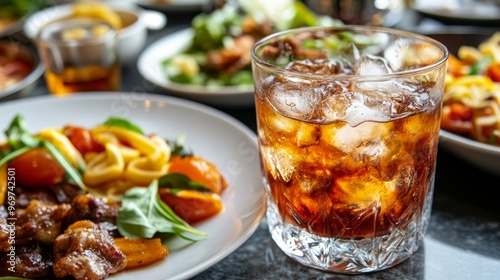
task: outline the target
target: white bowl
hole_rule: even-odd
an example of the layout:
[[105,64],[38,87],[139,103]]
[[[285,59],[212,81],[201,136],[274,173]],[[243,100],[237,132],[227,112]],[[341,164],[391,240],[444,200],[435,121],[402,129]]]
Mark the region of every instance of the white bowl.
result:
[[[148,29],[160,29],[166,24],[166,16],[156,11],[145,10],[134,4],[125,2],[106,1],[105,4],[112,8],[120,17],[126,26],[118,31],[118,40],[119,57],[122,65],[132,65],[144,47],[146,42]],[[26,21],[24,25],[24,32],[27,37],[35,41],[41,27],[51,22],[70,17],[73,13],[72,4],[65,4],[51,7],[37,12],[31,15]],[[152,17],[156,20],[151,21]]]
[[25,44],[22,42],[16,42],[11,40],[5,39],[0,40],[0,45],[3,47],[12,48],[16,48],[19,56],[27,57],[33,64],[31,72],[25,77],[21,80],[14,84],[6,88],[0,89],[0,101],[5,101],[10,99],[14,99],[28,95],[36,86],[40,78],[43,74],[43,66],[39,58],[35,47],[30,44]]

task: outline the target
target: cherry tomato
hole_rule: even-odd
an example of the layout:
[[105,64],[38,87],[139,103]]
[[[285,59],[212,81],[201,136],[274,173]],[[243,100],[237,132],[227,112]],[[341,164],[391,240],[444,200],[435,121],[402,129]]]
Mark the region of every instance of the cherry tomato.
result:
[[486,71],[486,75],[490,77],[494,82],[500,82],[500,63],[494,63],[489,66]]
[[223,190],[227,187],[227,183],[223,177],[214,164],[211,163],[200,157],[193,156],[181,157],[176,155],[171,157],[169,170],[168,173],[181,173],[185,175],[190,178],[190,180],[198,182],[204,185],[215,193],[221,194]]
[[65,171],[46,149],[40,148],[34,148],[17,157],[9,163],[9,167],[14,168],[16,173],[16,182],[22,186],[31,187],[48,187],[54,184],[62,181]]
[[98,143],[94,141],[90,133],[87,129],[81,127],[73,126],[64,126],[63,130],[65,134],[78,151],[83,155],[89,152],[100,152],[104,150],[104,147]]
[[188,223],[191,224],[210,218],[220,212],[223,208],[220,196],[214,193],[203,193],[192,190],[185,190],[178,192],[175,194],[170,193],[167,189],[160,189],[159,192],[160,198],[182,219]]

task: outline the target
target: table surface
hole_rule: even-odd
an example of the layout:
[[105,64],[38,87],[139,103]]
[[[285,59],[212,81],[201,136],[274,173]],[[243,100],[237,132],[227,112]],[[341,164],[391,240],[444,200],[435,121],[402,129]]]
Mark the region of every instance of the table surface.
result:
[[[439,148],[438,156],[434,199],[431,218],[427,234],[421,247],[412,258],[397,266],[384,271],[365,275],[350,276],[323,272],[299,265],[284,254],[274,243],[269,234],[265,217],[253,235],[242,246],[218,263],[193,278],[199,280],[222,279],[400,279],[442,280],[447,279],[500,279],[500,210],[498,197],[493,193],[499,185],[500,178],[483,172]],[[148,44],[168,34],[190,26],[191,19],[200,11],[184,12],[167,12],[168,24],[164,29],[157,31],[149,31]],[[239,108],[217,108],[242,122],[254,131],[256,127],[254,106]],[[132,91],[144,81],[134,64],[122,69],[122,91]],[[413,13],[409,13],[397,27],[404,29],[424,28],[443,24]],[[42,77],[33,91],[23,98],[48,94],[45,83]],[[168,95],[168,92],[153,88],[150,93]]]

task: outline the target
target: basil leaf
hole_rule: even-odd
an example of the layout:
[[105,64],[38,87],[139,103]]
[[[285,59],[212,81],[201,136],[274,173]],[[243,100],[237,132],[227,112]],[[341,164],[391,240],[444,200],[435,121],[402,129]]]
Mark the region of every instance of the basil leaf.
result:
[[[158,180],[154,180],[147,188],[141,187],[136,187],[127,191],[122,198],[122,202],[117,219],[117,223],[120,234],[126,237],[137,238],[151,238],[162,233],[169,233],[191,241],[198,241],[186,234],[191,234],[197,236],[205,237],[206,234],[195,229],[176,215],[161,199],[158,193]],[[164,239],[167,235],[161,235]]]
[[5,133],[7,137],[7,141],[10,147],[14,150],[16,150],[26,146],[31,147],[35,147],[40,144],[40,140],[37,139],[28,132],[26,124],[24,118],[20,115],[16,115],[9,125]]
[[159,181],[159,188],[167,188],[171,189],[171,193],[175,193],[182,190],[195,190],[201,192],[213,192],[209,188],[202,184],[198,182],[190,180],[190,178],[185,175],[181,173],[171,173],[164,175],[158,179]]
[[127,129],[133,131],[142,135],[146,135],[145,134],[140,127],[126,119],[117,117],[111,117],[103,123],[103,125],[108,126],[113,126],[122,128]]
[[482,59],[476,62],[472,65],[471,64],[470,72],[467,74],[470,75],[479,75],[485,71],[487,67],[493,63],[494,62],[494,58],[490,55],[491,56],[486,56]]

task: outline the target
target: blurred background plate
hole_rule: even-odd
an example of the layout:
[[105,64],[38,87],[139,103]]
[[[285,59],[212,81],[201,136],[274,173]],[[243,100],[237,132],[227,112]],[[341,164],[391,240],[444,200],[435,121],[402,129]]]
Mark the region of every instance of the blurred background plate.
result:
[[[440,136],[440,146],[450,152],[485,171],[495,175],[500,176],[500,146],[495,146],[475,141],[441,129]],[[499,31],[498,29],[476,28],[456,27],[443,29],[441,28],[428,29],[420,32],[441,42],[449,49],[450,53],[456,55],[460,46],[466,45],[476,47],[482,42],[489,38],[495,31]]]
[[162,62],[166,59],[185,50],[188,47],[192,40],[193,33],[191,28],[186,28],[170,34],[156,41],[150,45],[143,51],[139,57],[137,65],[141,76],[158,87],[174,95],[218,107],[237,107],[253,105],[254,101],[253,96],[253,85],[231,86],[204,86],[181,84],[170,81],[163,69]]
[[415,0],[412,6],[414,10],[424,15],[444,22],[462,24],[476,24],[480,25],[485,24],[500,24],[500,1],[496,0],[443,0],[439,1],[431,0]]
[[202,8],[210,3],[210,0],[127,0],[125,1],[133,2],[141,6],[151,9],[162,11],[197,11],[202,10]]

